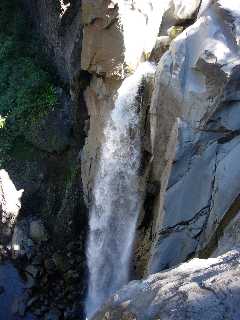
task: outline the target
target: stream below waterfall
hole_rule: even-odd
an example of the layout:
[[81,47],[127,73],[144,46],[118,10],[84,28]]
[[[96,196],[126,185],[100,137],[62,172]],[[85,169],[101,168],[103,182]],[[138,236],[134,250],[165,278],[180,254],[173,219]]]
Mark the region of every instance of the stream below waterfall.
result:
[[0,320],[36,320],[32,315],[28,314],[21,317],[15,313],[16,305],[23,295],[25,290],[25,286],[23,281],[20,276],[16,268],[15,268],[11,262],[7,262],[0,265]]
[[93,191],[93,202],[90,211],[90,232],[88,241],[87,254],[89,274],[89,286],[86,304],[86,312],[89,319],[93,315],[106,299],[123,285],[127,283],[129,279],[129,266],[137,221],[142,204],[142,194],[140,194],[138,172],[140,166],[141,156],[141,146],[140,123],[141,111],[137,102],[137,98],[140,86],[144,77],[155,72],[155,68],[148,61],[139,65],[135,73],[124,80],[118,92],[114,107],[109,116],[104,131],[105,140],[102,145],[101,152],[100,161]]

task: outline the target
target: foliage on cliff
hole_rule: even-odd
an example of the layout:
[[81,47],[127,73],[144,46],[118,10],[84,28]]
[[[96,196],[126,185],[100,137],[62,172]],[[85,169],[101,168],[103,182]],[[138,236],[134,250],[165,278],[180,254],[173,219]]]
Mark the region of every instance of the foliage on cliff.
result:
[[2,0],[0,6],[0,162],[6,155],[13,146],[16,138],[23,137],[25,132],[29,129],[30,124],[36,122],[41,118],[56,105],[57,100],[54,87],[52,83],[50,75],[41,66],[37,57],[39,53],[39,47],[38,42],[29,32],[31,28],[26,19],[23,15],[16,1]]

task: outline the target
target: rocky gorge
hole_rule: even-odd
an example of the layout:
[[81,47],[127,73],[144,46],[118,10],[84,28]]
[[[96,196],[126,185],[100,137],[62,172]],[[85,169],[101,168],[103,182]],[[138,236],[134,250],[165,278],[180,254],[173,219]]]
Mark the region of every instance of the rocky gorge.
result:
[[239,164],[240,140],[240,98],[239,94],[240,60],[240,0],[35,0],[3,1],[0,5],[0,69],[1,73],[0,118],[0,320],[40,319],[47,320],[77,319],[116,320],[240,319],[239,249],[240,231],[240,168]]

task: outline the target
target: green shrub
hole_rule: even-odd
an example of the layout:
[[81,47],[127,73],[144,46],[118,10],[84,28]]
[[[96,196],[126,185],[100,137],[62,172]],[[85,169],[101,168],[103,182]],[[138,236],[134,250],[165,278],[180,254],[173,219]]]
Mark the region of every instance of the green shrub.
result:
[[0,117],[0,129],[3,129],[5,125],[6,121],[6,118],[5,118],[1,116]]
[[[6,154],[13,146],[16,139],[20,137],[24,137],[24,134],[31,124],[36,122],[47,114],[57,104],[57,98],[52,80],[49,74],[42,68],[34,57],[39,55],[39,47],[37,52],[33,45],[33,39],[28,31],[29,27],[24,17],[15,0],[1,0],[0,9],[0,158],[3,158]],[[34,39],[34,44],[36,48],[36,39]]]

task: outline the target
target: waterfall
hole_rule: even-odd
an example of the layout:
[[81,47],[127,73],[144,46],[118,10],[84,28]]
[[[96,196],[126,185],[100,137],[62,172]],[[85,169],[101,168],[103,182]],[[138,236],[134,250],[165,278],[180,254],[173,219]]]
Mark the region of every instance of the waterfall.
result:
[[89,221],[90,232],[88,241],[87,254],[89,274],[89,285],[86,303],[86,312],[89,319],[108,297],[123,285],[128,282],[129,266],[136,225],[142,202],[140,194],[137,173],[140,163],[141,150],[140,131],[140,114],[136,99],[144,75],[154,72],[154,68],[150,63],[144,62],[138,67],[134,74],[125,79],[118,91],[118,96],[113,109],[106,124],[104,132],[105,140],[102,146],[100,162],[93,190],[93,203],[90,212],[90,223]]

